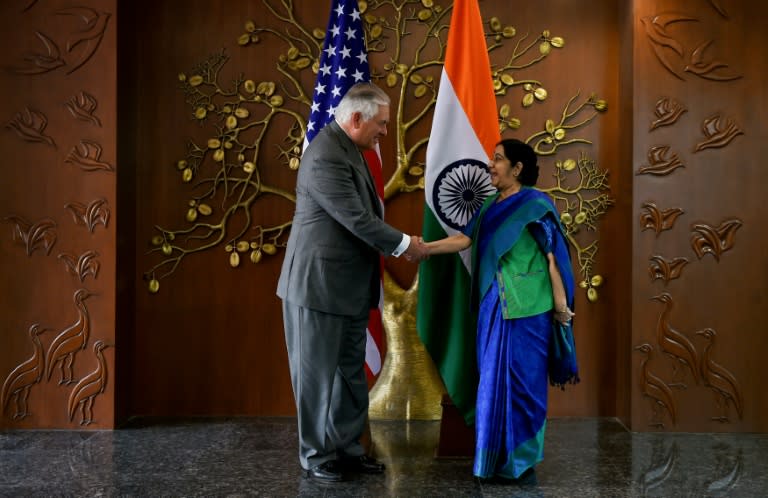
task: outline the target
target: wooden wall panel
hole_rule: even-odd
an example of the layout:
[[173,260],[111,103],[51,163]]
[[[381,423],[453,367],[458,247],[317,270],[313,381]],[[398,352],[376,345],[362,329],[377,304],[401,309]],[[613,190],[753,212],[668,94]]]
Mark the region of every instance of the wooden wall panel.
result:
[[[115,264],[116,109],[115,104],[116,60],[116,2],[104,0],[94,7],[60,1],[43,2],[4,2],[0,7],[1,71],[0,76],[0,119],[3,123],[0,142],[3,153],[0,186],[0,282],[6,290],[0,304],[0,380],[3,384],[0,428],[110,428],[114,426]],[[36,323],[43,332],[34,334]]]
[[[653,3],[635,2],[634,150],[633,254],[633,346],[650,348],[650,353],[638,351],[633,354],[633,430],[706,431],[766,431],[768,422],[765,416],[766,403],[762,388],[767,378],[759,363],[768,343],[761,322],[766,306],[766,239],[761,220],[762,191],[768,177],[759,159],[765,155],[765,126],[761,110],[766,104],[766,51],[758,33],[748,27],[767,20],[768,8],[747,2],[674,1]],[[653,398],[665,398],[663,406]],[[640,362],[650,354],[643,369]],[[673,112],[676,105],[685,112]]]

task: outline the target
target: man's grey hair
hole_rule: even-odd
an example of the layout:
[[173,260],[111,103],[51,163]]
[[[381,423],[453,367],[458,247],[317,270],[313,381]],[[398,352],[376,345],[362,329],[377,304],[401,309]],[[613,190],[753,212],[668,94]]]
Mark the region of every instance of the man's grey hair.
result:
[[379,106],[384,105],[390,105],[390,98],[383,90],[374,84],[366,82],[364,83],[358,83],[352,86],[343,97],[335,111],[335,119],[338,123],[343,124],[347,123],[355,112],[360,112],[362,118],[365,122],[371,119],[379,112]]

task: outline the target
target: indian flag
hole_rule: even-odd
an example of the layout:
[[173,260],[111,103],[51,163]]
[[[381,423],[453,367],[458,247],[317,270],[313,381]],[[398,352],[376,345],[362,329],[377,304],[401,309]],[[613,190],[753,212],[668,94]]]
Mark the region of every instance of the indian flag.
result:
[[[496,106],[484,29],[477,0],[455,0],[449,29],[446,53],[426,156],[425,187],[425,206],[423,234],[426,241],[436,240],[461,231],[486,197],[496,190],[491,186],[487,165],[500,136]],[[419,270],[419,290],[417,314],[417,329],[421,339],[436,365],[453,402],[470,425],[474,422],[475,400],[478,377],[475,352],[476,320],[469,312],[470,272],[468,249],[460,254],[434,256],[421,263]]]

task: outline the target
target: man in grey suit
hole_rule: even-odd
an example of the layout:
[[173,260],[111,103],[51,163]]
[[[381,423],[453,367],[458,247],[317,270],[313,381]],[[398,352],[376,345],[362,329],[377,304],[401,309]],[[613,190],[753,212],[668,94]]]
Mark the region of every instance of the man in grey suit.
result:
[[345,472],[382,473],[384,465],[367,455],[359,440],[364,431],[369,401],[365,370],[366,327],[370,308],[378,306],[380,295],[380,254],[406,257],[410,260],[422,260],[427,254],[420,238],[407,235],[383,222],[381,205],[369,170],[361,151],[373,148],[387,132],[390,99],[381,89],[371,83],[359,83],[348,90],[335,111],[335,119],[321,130],[304,151],[297,180],[295,213],[276,294],[282,299],[285,334],[292,384],[297,407],[300,463],[307,477],[320,482],[343,481]]

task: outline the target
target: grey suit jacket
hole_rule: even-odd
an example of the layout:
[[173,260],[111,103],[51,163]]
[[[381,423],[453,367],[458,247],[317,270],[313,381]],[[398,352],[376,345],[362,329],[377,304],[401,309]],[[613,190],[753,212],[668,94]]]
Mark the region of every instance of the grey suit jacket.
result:
[[378,306],[380,287],[380,253],[390,255],[402,241],[403,233],[383,222],[381,208],[368,167],[360,151],[337,123],[333,121],[323,128],[304,151],[298,175],[296,190],[296,209],[278,284],[277,296],[294,304],[323,312],[346,315],[357,315],[366,307]]

